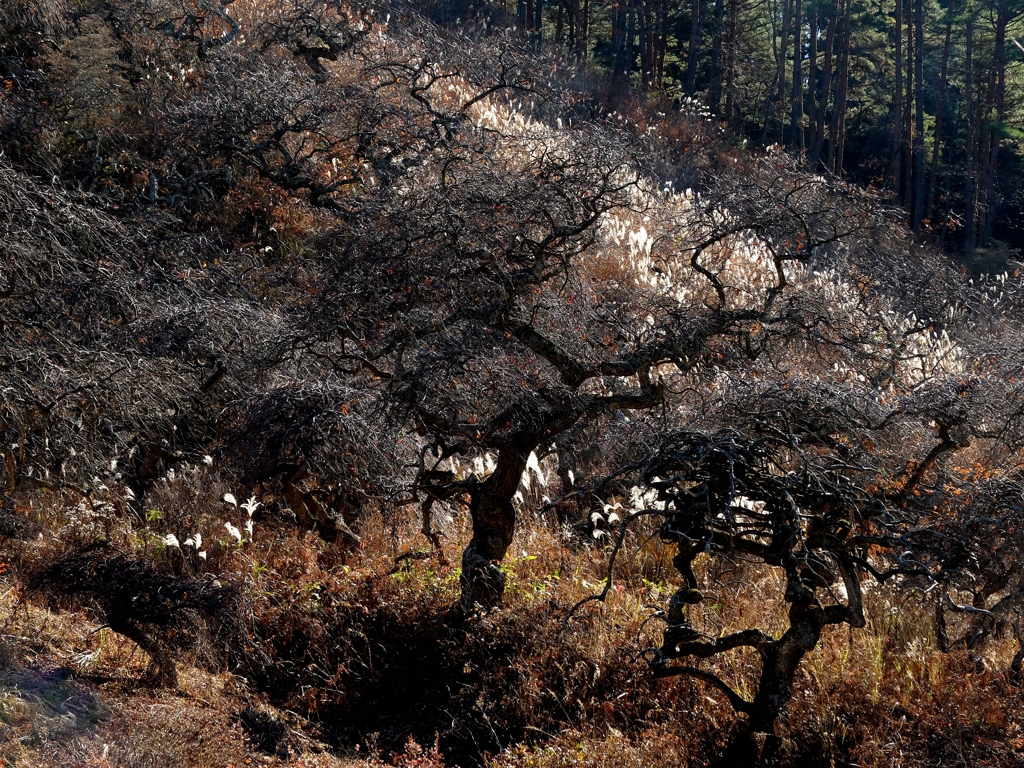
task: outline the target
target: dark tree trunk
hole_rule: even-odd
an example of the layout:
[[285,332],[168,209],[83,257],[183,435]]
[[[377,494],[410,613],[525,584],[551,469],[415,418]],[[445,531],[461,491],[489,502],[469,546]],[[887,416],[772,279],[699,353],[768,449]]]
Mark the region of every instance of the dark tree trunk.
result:
[[945,31],[936,118],[934,132],[934,140],[928,178],[928,186],[925,219],[931,220],[933,216],[935,199],[938,177],[938,167],[946,103],[948,80],[948,69],[953,19],[953,2],[951,0],[947,12],[947,22]]
[[691,7],[691,25],[685,85],[685,93],[691,97],[695,94],[697,82],[697,71],[699,64],[699,55],[703,40],[703,34],[705,10],[705,0],[692,0]]
[[796,671],[804,655],[816,647],[826,622],[823,609],[819,606],[798,607],[794,605],[790,611],[790,627],[780,639],[767,645],[762,651],[762,669],[757,693],[752,703],[750,715],[750,728],[756,732],[771,733],[778,716],[791,699]]
[[734,133],[738,131],[734,107],[735,85],[736,46],[737,38],[738,7],[740,0],[730,0],[729,7],[726,78],[726,94],[725,117],[731,129]]
[[632,0],[618,0],[611,9],[612,80],[622,86],[622,81],[628,79],[631,69],[631,60],[632,49],[630,37],[632,33]]
[[824,148],[825,128],[828,117],[828,104],[832,89],[834,50],[836,34],[839,21],[840,0],[833,0],[831,12],[829,16],[824,52],[824,60],[822,72],[822,84],[815,112],[815,135],[809,157],[812,168],[816,168],[819,162]]
[[973,254],[975,246],[974,228],[975,214],[975,153],[977,129],[976,108],[974,94],[973,49],[974,38],[973,29],[974,23],[973,14],[967,19],[965,51],[965,91],[964,98],[967,127],[965,170],[965,241],[964,250],[967,255]]
[[851,29],[851,0],[845,0],[842,19],[843,29],[840,45],[839,65],[837,75],[837,86],[834,101],[827,166],[831,170],[838,175],[842,173],[845,136],[845,124],[847,108],[847,93],[849,74],[849,60]]
[[725,28],[724,27],[726,0],[716,0],[712,26],[712,54],[708,101],[708,105],[713,114],[720,114],[723,73]]
[[578,38],[580,7],[580,0],[569,0],[568,11],[568,50],[571,55],[575,55],[577,51],[578,45],[577,36]]
[[936,639],[936,646],[941,652],[945,653],[950,650],[950,645],[948,633],[948,628],[946,620],[945,611],[941,595],[937,595],[936,599],[934,624]]
[[582,9],[577,24],[577,60],[581,63],[585,61],[588,54],[589,44],[590,8],[590,0],[583,0]]
[[903,105],[904,110],[903,145],[902,160],[903,160],[901,201],[908,210],[912,206],[913,162],[912,144],[914,140],[913,109],[914,82],[913,63],[914,48],[913,39],[913,25],[909,20],[906,26],[906,75],[905,79],[906,83]]
[[809,117],[808,128],[802,141],[802,146],[809,148],[813,145],[816,113],[816,98],[818,83],[818,19],[816,7],[813,3],[809,24],[808,78],[808,96],[807,113]]
[[148,675],[150,680],[154,685],[174,688],[178,687],[178,680],[175,663],[168,650],[154,637],[148,633],[124,611],[114,610],[107,615],[107,623],[110,629],[133,641],[150,657],[151,661]]
[[1020,617],[1019,616],[1013,626],[1013,631],[1014,637],[1018,645],[1018,648],[1011,662],[1010,669],[1011,674],[1016,677],[1020,677],[1024,660],[1024,632],[1021,627]]
[[[824,626],[846,623],[855,628],[861,628],[866,625],[860,581],[853,565],[842,561],[839,568],[847,591],[848,604],[823,607],[809,595],[792,602],[789,613],[790,627],[782,637],[761,647],[762,670],[757,693],[750,707],[750,728],[756,732],[771,733],[778,716],[791,699],[796,671],[804,655],[817,647]],[[800,577],[794,573],[788,578],[787,594],[797,594],[806,588],[799,584]]]
[[[789,41],[789,34],[792,18],[793,0],[783,0],[783,13],[780,40],[780,46],[776,56],[775,90],[771,114],[769,118],[771,122],[777,123],[778,129],[775,133],[777,143],[782,144],[784,139],[786,88],[786,65]],[[765,130],[766,135],[770,133],[767,120]]]
[[790,132],[789,144],[792,150],[797,151],[801,150],[801,124],[803,112],[802,63],[802,25],[800,0],[793,0],[793,27],[794,31],[793,50],[792,82]]
[[975,243],[980,247],[984,247],[983,233],[987,212],[986,208],[987,202],[985,195],[990,165],[992,144],[995,133],[992,124],[994,117],[994,103],[996,87],[996,75],[994,66],[989,69],[989,78],[984,105],[978,118],[979,134],[979,141],[976,164],[980,163],[980,167],[976,167],[975,182],[976,215],[975,220]]
[[1002,2],[998,5],[995,47],[994,77],[995,81],[994,108],[994,126],[991,132],[991,142],[985,180],[985,216],[981,242],[982,247],[987,247],[991,239],[999,208],[997,188],[997,177],[1000,146],[1000,133],[1005,117],[1005,70],[1006,58],[1005,54],[1006,30],[1009,18],[1008,7]]
[[892,171],[892,188],[897,201],[901,199],[902,185],[903,127],[902,107],[903,93],[903,61],[902,56],[903,0],[895,0],[895,80],[893,98]]
[[499,451],[496,468],[488,478],[470,491],[470,511],[473,527],[473,537],[463,553],[461,582],[462,592],[460,607],[467,612],[473,610],[475,605],[491,608],[501,603],[506,579],[498,567],[512,541],[516,519],[516,514],[512,501],[525,470],[530,449],[521,450],[517,447],[507,446]]
[[360,537],[351,530],[345,520],[340,507],[347,507],[351,517],[358,517],[358,512],[352,508],[357,506],[349,503],[344,499],[339,499],[339,508],[335,508],[333,516],[317,498],[315,492],[303,492],[299,486],[308,476],[308,471],[303,465],[286,472],[282,482],[282,494],[295,515],[298,522],[306,528],[315,528],[322,539],[343,548],[353,548],[359,545],[361,541]]
[[635,48],[637,36],[637,12],[636,5],[639,0],[627,0],[626,5],[626,40],[623,49],[624,64],[623,71],[623,76],[628,80],[633,73],[633,69],[636,64],[636,50]]
[[[793,549],[778,554],[777,566],[783,564],[787,571],[785,599],[789,604],[789,629],[777,640],[758,629],[749,629],[709,638],[694,629],[687,617],[688,607],[704,601],[691,565],[702,546],[680,540],[678,553],[672,560],[682,577],[683,585],[671,598],[665,619],[667,623],[654,672],[659,677],[682,674],[705,681],[726,695],[734,709],[749,714],[749,730],[771,734],[779,715],[792,697],[796,671],[804,655],[816,647],[825,626],[845,623],[857,629],[866,626],[861,585],[855,565],[840,556],[838,569],[847,593],[847,605],[839,603],[823,607],[816,596],[811,569],[805,568]],[[666,661],[687,657],[708,658],[744,647],[755,649],[760,654],[762,665],[758,689],[752,701],[747,701],[715,674],[689,666],[671,666]],[[791,517],[776,528],[776,534],[794,546],[800,537],[795,504]]]
[[923,0],[914,0],[914,17],[915,35],[914,58],[915,129],[913,141],[914,183],[912,229],[915,235],[920,233],[924,213],[925,191],[924,166],[925,155],[924,140],[923,70],[924,25],[923,14]]
[[639,17],[638,31],[640,51],[641,69],[641,85],[644,92],[648,92],[652,86],[654,74],[654,58],[653,21],[651,11],[651,5],[654,0],[636,0]]
[[667,51],[669,27],[669,17],[667,7],[668,0],[658,0],[658,12],[656,44],[656,76],[655,78],[656,86],[659,90],[663,88],[664,84],[664,79],[665,59]]

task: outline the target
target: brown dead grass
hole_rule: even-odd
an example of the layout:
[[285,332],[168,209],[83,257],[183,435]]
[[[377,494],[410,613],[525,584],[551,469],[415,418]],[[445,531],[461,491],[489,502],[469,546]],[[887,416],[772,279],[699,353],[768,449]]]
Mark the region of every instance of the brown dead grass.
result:
[[[197,479],[176,511],[173,493],[159,496],[165,514],[145,527],[123,515],[105,526],[123,546],[134,546],[171,571],[216,573],[242,591],[247,616],[222,648],[189,641],[178,655],[181,690],[151,690],[140,685],[150,659],[129,641],[97,625],[88,611],[56,613],[20,595],[16,568],[0,577],[0,756],[11,766],[355,766],[472,764],[484,760],[491,766],[669,766],[714,764],[737,720],[717,692],[690,680],[654,681],[642,657],[642,650],[657,643],[660,624],[651,617],[676,588],[668,552],[641,530],[623,554],[608,601],[588,604],[570,619],[565,609],[601,587],[607,554],[538,519],[522,525],[505,565],[509,588],[505,608],[462,622],[446,612],[458,595],[458,557],[470,530],[459,513],[445,526],[444,551],[431,553],[412,510],[399,510],[361,520],[362,548],[347,556],[266,509],[257,513],[253,539],[240,545],[218,531],[228,517],[238,526],[238,511],[219,500],[225,487],[210,479],[215,494],[196,499]],[[985,670],[962,652],[944,654],[935,649],[929,599],[878,588],[867,595],[872,621],[865,630],[832,629],[801,666],[795,698],[779,728],[781,765],[834,766],[1024,765],[1022,690],[1003,673],[1013,652],[1008,644],[994,643],[985,650]],[[708,633],[755,625],[778,633],[784,625],[777,574],[747,565],[708,562],[699,569],[707,599],[698,618]],[[48,537],[4,545],[7,559],[24,563],[81,539],[83,522],[52,500],[31,510]],[[759,662],[753,654],[732,654],[705,663],[746,696],[754,691]],[[209,559],[156,544],[170,520],[203,532]]]

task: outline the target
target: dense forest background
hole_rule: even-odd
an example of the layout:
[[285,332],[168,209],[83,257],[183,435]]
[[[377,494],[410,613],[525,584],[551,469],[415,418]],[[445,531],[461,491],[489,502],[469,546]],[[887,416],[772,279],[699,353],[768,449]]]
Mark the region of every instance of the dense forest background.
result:
[[[907,223],[915,233],[961,248],[968,256],[998,240],[1020,247],[1020,65],[1024,52],[1018,41],[1024,7],[1012,2],[930,2],[911,0],[889,3],[716,0],[591,2],[530,0],[496,8],[531,34],[537,45],[557,48],[570,57],[602,67],[623,91],[630,89],[667,106],[691,98],[735,142],[761,147],[774,143],[802,156],[811,170],[823,169],[888,193],[906,211]],[[469,5],[460,11],[494,12],[494,7]]]
[[0,5],[0,755],[6,764],[38,766],[454,766],[1017,765],[1024,763],[1024,282],[1017,258],[1017,10],[1008,6],[885,6],[728,3],[517,3],[249,0],[15,0]]

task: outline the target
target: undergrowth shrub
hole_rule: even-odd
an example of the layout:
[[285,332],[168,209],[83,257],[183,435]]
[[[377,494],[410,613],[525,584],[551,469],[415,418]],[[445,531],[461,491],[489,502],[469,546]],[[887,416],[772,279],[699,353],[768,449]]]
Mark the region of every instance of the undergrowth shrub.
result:
[[[621,554],[607,603],[587,603],[570,616],[569,607],[600,590],[606,573],[607,541],[565,547],[566,533],[553,518],[525,517],[503,568],[509,583],[503,608],[469,616],[449,610],[460,593],[456,554],[470,531],[461,515],[447,523],[441,551],[431,549],[411,508],[371,514],[360,521],[361,548],[346,554],[267,506],[256,511],[253,528],[238,542],[222,526],[239,508],[222,500],[228,485],[212,480],[200,499],[189,482],[160,485],[153,500],[166,515],[144,521],[113,497],[102,526],[69,498],[12,502],[14,509],[50,534],[0,542],[8,583],[98,540],[172,583],[204,578],[232,588],[238,599],[221,607],[214,631],[182,631],[163,636],[185,686],[193,686],[195,664],[230,672],[210,710],[171,700],[171,719],[105,702],[87,683],[112,677],[124,691],[135,691],[145,672],[146,655],[109,632],[69,631],[86,616],[103,623],[106,616],[86,600],[86,613],[62,613],[48,631],[34,630],[43,604],[28,602],[10,612],[4,632],[8,725],[23,736],[53,717],[21,693],[11,696],[12,675],[47,675],[35,660],[59,650],[67,685],[98,702],[82,734],[117,733],[106,759],[115,765],[225,765],[253,752],[288,765],[313,742],[364,765],[623,766],[717,765],[738,719],[718,692],[693,679],[656,680],[649,674],[644,651],[656,645],[661,624],[656,610],[679,585],[666,554],[649,530],[638,530]],[[1016,716],[1022,693],[1003,672],[1010,641],[988,645],[988,672],[962,651],[938,651],[932,624],[934,597],[885,586],[867,590],[869,625],[864,631],[828,630],[800,669],[796,694],[778,728],[779,765],[936,765],[936,760],[1015,765],[1024,753],[1024,733]],[[708,634],[753,621],[769,629],[782,627],[776,592],[784,587],[776,575],[751,563],[704,559],[694,563],[706,586]],[[715,657],[706,667],[745,694],[756,684],[760,661],[750,653]],[[203,559],[188,546],[166,546],[163,536],[205,529]],[[97,734],[82,742],[82,756],[103,747]],[[49,736],[30,746],[36,756],[52,753]],[[21,637],[39,637],[31,654]],[[221,734],[217,749],[204,733]],[[145,692],[155,700],[174,693]]]

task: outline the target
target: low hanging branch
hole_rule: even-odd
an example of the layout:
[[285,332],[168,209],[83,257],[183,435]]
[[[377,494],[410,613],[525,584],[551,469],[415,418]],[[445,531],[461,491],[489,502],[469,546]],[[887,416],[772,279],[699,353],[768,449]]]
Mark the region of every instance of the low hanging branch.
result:
[[[846,475],[815,456],[799,449],[796,437],[773,430],[768,437],[748,438],[733,430],[716,433],[680,432],[666,436],[659,450],[648,457],[640,468],[639,486],[657,491],[661,509],[643,509],[627,515],[616,534],[603,590],[576,603],[567,614],[571,616],[588,602],[605,600],[612,589],[613,570],[631,524],[643,516],[661,516],[660,536],[678,548],[673,563],[684,582],[669,601],[661,647],[647,653],[653,672],[658,677],[685,675],[703,681],[723,693],[736,711],[748,714],[754,731],[769,731],[792,695],[796,670],[802,657],[816,646],[825,626],[839,624],[862,628],[866,622],[861,592],[860,572],[884,573],[869,564],[863,536],[873,530],[872,547],[899,551],[903,557],[914,540],[898,517]],[[753,627],[711,638],[692,624],[690,612],[706,600],[692,563],[701,553],[734,557],[738,554],[784,571],[790,628],[777,638]],[[755,649],[762,661],[761,677],[755,696],[748,702],[713,672],[671,661],[691,657],[706,659],[741,648]],[[929,573],[920,561],[915,569],[900,564],[891,573]],[[932,540],[918,535],[919,542]]]

